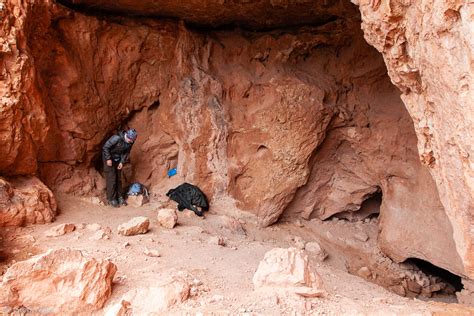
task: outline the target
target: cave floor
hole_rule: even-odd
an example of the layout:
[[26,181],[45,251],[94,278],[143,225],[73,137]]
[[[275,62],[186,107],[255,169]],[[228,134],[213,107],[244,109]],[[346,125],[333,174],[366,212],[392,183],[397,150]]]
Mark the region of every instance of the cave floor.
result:
[[[1,249],[3,255],[0,270],[2,274],[14,262],[25,259],[50,249],[68,247],[81,250],[85,255],[100,258],[108,258],[118,266],[114,280],[112,296],[107,302],[104,310],[116,303],[129,290],[153,285],[158,277],[171,269],[187,271],[195,280],[196,286],[191,298],[181,304],[172,307],[168,314],[200,314],[215,315],[244,314],[248,315],[303,314],[328,315],[351,314],[403,315],[412,314],[421,315],[461,313],[466,314],[473,311],[460,305],[406,298],[397,295],[380,286],[348,273],[344,267],[346,260],[339,259],[337,243],[330,245],[320,242],[330,255],[323,263],[312,259],[313,268],[321,275],[327,295],[323,298],[292,300],[276,298],[275,294],[253,290],[252,278],[265,253],[272,248],[294,246],[295,235],[307,241],[315,240],[319,234],[343,241],[354,240],[341,238],[351,226],[337,221],[303,221],[295,223],[282,223],[266,228],[257,228],[249,218],[240,221],[246,232],[223,225],[222,216],[215,214],[232,214],[233,209],[220,210],[216,207],[202,219],[187,211],[178,214],[178,225],[173,229],[161,228],[156,220],[156,210],[167,202],[154,201],[139,208],[128,206],[117,209],[93,203],[88,199],[65,195],[57,195],[60,213],[54,223],[21,228],[4,228]],[[117,226],[136,216],[147,216],[151,222],[148,234],[125,237],[117,234]],[[63,223],[73,223],[78,228],[73,232],[59,237],[46,237],[45,232],[52,227]],[[86,225],[95,223],[112,229],[111,239],[99,240],[89,239],[95,234]],[[210,241],[212,236],[223,236],[226,242],[224,247]],[[365,231],[370,238],[376,233],[376,225],[371,225],[368,221]],[[143,254],[146,249],[159,251],[161,257],[150,257]],[[363,246],[369,253],[376,238],[369,239]]]

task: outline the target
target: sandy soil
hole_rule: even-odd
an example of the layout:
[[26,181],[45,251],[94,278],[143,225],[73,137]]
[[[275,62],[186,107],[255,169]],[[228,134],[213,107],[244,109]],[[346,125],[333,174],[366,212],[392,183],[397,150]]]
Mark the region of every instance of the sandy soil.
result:
[[[113,294],[105,308],[116,302],[128,291],[134,288],[152,286],[157,278],[173,269],[187,271],[194,279],[196,286],[190,299],[184,303],[173,307],[167,314],[212,315],[277,315],[333,315],[348,314],[389,315],[474,314],[474,310],[461,305],[424,301],[401,297],[379,286],[346,272],[347,254],[357,248],[347,247],[358,243],[344,234],[353,234],[350,229],[363,229],[371,237],[376,233],[377,227],[369,222],[350,225],[337,221],[322,222],[314,221],[304,221],[296,224],[284,223],[267,228],[258,228],[250,215],[242,214],[240,221],[245,231],[224,225],[222,214],[232,214],[235,210],[230,206],[213,207],[213,211],[200,218],[187,211],[179,214],[178,226],[173,229],[161,228],[156,221],[156,210],[166,204],[164,200],[146,204],[139,208],[128,206],[117,209],[93,203],[89,199],[62,195],[57,197],[61,213],[53,224],[21,228],[7,228],[3,230],[1,273],[14,262],[22,260],[52,248],[68,247],[81,250],[87,255],[100,258],[110,258],[119,268],[114,280]],[[318,240],[329,253],[328,259],[322,262],[312,260],[313,267],[322,277],[327,296],[323,298],[303,299],[290,299],[270,292],[254,291],[252,278],[265,252],[276,247],[289,247],[295,244],[296,235],[306,241]],[[117,234],[117,226],[136,216],[146,216],[151,220],[150,231],[143,235],[126,237]],[[74,232],[58,237],[45,237],[45,230],[62,223],[73,223],[78,227]],[[113,229],[109,240],[90,240],[95,232],[85,226],[94,223]],[[369,238],[360,248],[373,253],[375,238]],[[212,236],[223,236],[226,242],[225,247],[210,242]],[[161,257],[150,257],[143,254],[146,249],[159,251]],[[327,244],[320,236],[328,236],[341,243]],[[342,254],[342,248],[350,250]]]

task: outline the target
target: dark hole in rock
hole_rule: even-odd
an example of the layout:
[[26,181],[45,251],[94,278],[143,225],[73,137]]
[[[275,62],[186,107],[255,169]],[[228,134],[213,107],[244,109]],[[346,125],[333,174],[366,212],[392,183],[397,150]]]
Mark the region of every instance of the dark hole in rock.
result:
[[356,211],[346,211],[338,213],[333,216],[339,219],[344,219],[353,222],[359,221],[363,220],[367,218],[375,218],[379,215],[382,202],[382,192],[380,189],[374,193],[369,195],[362,203],[360,208]]
[[449,271],[444,269],[424,260],[416,258],[409,258],[403,264],[413,265],[426,275],[429,280],[429,284],[424,284],[421,289],[420,298],[429,297],[436,299],[450,298],[452,301],[456,301],[455,292],[461,291],[463,288],[462,280],[460,276],[454,274]]

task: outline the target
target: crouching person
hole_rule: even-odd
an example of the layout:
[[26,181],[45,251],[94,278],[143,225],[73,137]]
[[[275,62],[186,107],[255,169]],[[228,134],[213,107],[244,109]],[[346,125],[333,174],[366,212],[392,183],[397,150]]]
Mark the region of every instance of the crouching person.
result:
[[102,149],[102,157],[104,165],[104,169],[106,180],[106,191],[108,204],[114,207],[118,207],[121,205],[126,205],[124,198],[123,200],[121,181],[121,171],[125,163],[128,162],[129,155],[134,142],[137,138],[137,133],[135,129],[131,129],[127,131],[122,131],[115,135],[114,135],[107,140]]

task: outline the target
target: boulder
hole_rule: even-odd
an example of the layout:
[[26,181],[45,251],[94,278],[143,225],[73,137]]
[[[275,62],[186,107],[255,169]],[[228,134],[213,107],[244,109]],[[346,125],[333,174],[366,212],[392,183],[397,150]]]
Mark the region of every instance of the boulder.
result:
[[108,260],[89,259],[83,256],[80,250],[62,249],[50,250],[46,253],[34,257],[26,261],[19,262],[11,266],[6,272],[0,287],[0,305],[13,308],[24,307],[35,313],[44,314],[86,313],[102,308],[104,304],[111,294],[113,277],[117,270],[117,266]]
[[188,299],[190,292],[190,283],[184,278],[177,276],[171,276],[171,278],[163,282],[157,281],[161,284],[148,287],[144,287],[132,290],[128,292],[124,295],[124,300],[130,302],[134,315],[147,315],[153,313],[162,313],[169,309],[172,306],[183,302]]
[[128,205],[136,208],[140,207],[146,203],[147,202],[146,198],[142,195],[141,194],[139,195],[128,196],[127,201]]
[[178,219],[178,216],[175,210],[166,208],[167,209],[159,209],[158,212],[157,219],[159,224],[163,227],[170,229],[174,228],[177,223]]
[[77,228],[76,227],[74,224],[61,224],[53,227],[45,233],[45,236],[50,237],[55,237],[60,236],[73,231]]
[[264,258],[260,263],[258,268],[253,278],[253,283],[256,289],[261,288],[272,288],[292,292],[299,295],[307,297],[313,297],[322,296],[324,293],[322,286],[322,281],[319,275],[310,269],[308,258],[304,251],[293,248],[283,249],[285,248],[276,248],[267,252]]
[[126,316],[131,315],[131,313],[130,302],[129,302],[125,300],[121,300],[120,302],[115,304],[109,308],[106,312],[104,316]]
[[0,177],[0,226],[24,226],[34,224],[44,224],[54,221],[57,210],[57,206],[56,201],[52,193],[40,180],[35,177],[22,177],[8,181]]
[[318,243],[314,241],[306,243],[304,249],[312,255],[316,257],[318,260],[319,261],[324,261],[328,255],[324,249]]
[[118,229],[118,233],[124,236],[130,236],[140,234],[144,234],[148,232],[148,230],[150,222],[148,218],[144,217],[135,217],[128,222],[123,224],[119,225]]

